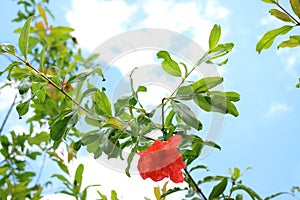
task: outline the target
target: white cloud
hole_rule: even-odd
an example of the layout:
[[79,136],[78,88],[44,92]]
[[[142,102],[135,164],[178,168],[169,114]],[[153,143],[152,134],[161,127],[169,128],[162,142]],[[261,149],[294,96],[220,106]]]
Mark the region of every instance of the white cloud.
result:
[[[206,3],[190,1],[184,2],[154,0],[146,1],[138,1],[134,4],[127,4],[126,1],[104,1],[90,0],[86,1],[74,0],[72,2],[72,9],[67,14],[67,19],[71,26],[76,30],[75,34],[79,41],[82,47],[92,50],[102,42],[117,34],[129,29],[144,28],[161,28],[187,34],[195,39],[200,45],[207,46],[207,42],[208,36],[213,24],[213,20],[220,19],[224,20],[230,14],[229,10],[219,5],[216,0],[211,0]],[[139,18],[134,16],[144,16]]]
[[288,104],[282,103],[276,103],[272,104],[266,114],[266,116],[270,117],[280,114],[290,112],[293,110],[293,107],[286,105]]
[[[15,96],[18,92],[18,90],[13,86],[8,86],[6,87],[2,89],[1,88],[0,95],[0,111],[8,110],[12,103]],[[1,87],[6,83],[0,83],[0,87]]]
[[[80,163],[84,164],[83,184],[82,186],[83,188],[91,184],[100,184],[101,186],[94,188],[90,188],[87,199],[96,199],[100,197],[95,190],[98,190],[109,197],[111,190],[115,190],[118,194],[119,199],[125,200],[140,199],[144,199],[145,196],[151,199],[155,199],[153,191],[154,187],[158,186],[162,187],[167,180],[165,179],[159,182],[154,182],[148,179],[144,180],[137,174],[132,174],[132,177],[128,177],[123,173],[117,171],[107,167],[101,164],[91,157],[85,157],[83,158],[79,158],[74,162],[69,164],[69,170],[71,174],[75,174],[76,168]],[[58,199],[65,199],[66,196],[58,194],[54,195],[50,194],[43,198],[44,200],[53,198]],[[167,188],[180,187],[187,186],[184,184],[175,184],[169,181]],[[182,197],[182,193],[175,193],[174,195],[170,195],[170,199],[171,198],[179,199],[178,198]],[[74,178],[72,176],[71,180]]]
[[125,31],[124,23],[127,22],[136,9],[136,6],[132,6],[128,5],[125,1],[106,1],[88,0],[84,1],[78,0],[72,0],[72,10],[66,13],[66,17],[71,27],[75,28],[75,34],[81,46],[91,51],[104,41],[117,34]]

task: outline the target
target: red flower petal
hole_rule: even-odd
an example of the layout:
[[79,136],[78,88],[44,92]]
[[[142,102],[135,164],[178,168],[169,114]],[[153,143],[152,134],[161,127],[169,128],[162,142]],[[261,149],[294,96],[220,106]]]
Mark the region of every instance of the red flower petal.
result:
[[185,167],[182,159],[182,155],[180,153],[177,148],[180,144],[182,140],[181,136],[176,135],[171,137],[168,141],[163,141],[155,140],[153,144],[146,150],[139,152],[140,158],[138,162],[138,169],[140,174],[143,179],[150,178],[155,181],[159,181],[165,178],[170,177],[171,180],[176,183],[183,182],[184,179],[182,173],[181,169]]

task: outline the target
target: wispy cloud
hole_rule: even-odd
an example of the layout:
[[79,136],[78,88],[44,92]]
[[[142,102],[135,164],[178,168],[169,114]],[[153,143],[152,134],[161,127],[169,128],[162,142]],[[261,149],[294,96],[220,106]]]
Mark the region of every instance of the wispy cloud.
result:
[[281,114],[285,113],[290,112],[293,110],[293,107],[290,106],[285,103],[276,103],[272,104],[269,108],[269,109],[266,114],[267,117],[271,117]]
[[184,2],[151,0],[147,1],[138,1],[130,4],[125,1],[104,1],[90,0],[84,1],[76,0],[72,0],[72,8],[66,15],[68,21],[72,27],[76,30],[75,34],[78,39],[81,46],[91,51],[103,42],[113,36],[129,29],[144,28],[163,28],[183,33],[187,33],[202,45],[206,45],[209,32],[213,25],[212,20],[224,20],[231,13],[228,9],[219,5],[217,0],[211,0],[206,3],[202,2],[188,1]]

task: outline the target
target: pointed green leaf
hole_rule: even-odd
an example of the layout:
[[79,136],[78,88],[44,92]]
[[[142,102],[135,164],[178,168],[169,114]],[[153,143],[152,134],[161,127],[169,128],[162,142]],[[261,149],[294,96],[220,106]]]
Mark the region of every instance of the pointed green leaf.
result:
[[19,117],[23,116],[24,115],[28,112],[30,103],[30,100],[27,101],[22,103],[21,103],[16,106],[16,109],[19,115]]
[[204,78],[192,84],[192,87],[194,91],[196,94],[201,93],[207,92],[210,89],[215,87],[223,82],[223,78],[221,77],[206,77],[208,78]]
[[62,112],[55,117],[50,121],[49,120],[50,130],[50,135],[51,139],[55,141],[59,141],[67,132],[69,129],[73,127],[77,123],[78,117],[78,113],[76,110],[72,110],[72,109],[70,110],[66,110]]
[[113,116],[112,115],[111,105],[109,100],[105,92],[99,90],[93,95],[94,97],[93,99],[95,103],[95,109],[96,113],[102,116],[109,117]]
[[44,9],[41,5],[42,4],[38,4],[37,7],[40,14],[40,15],[44,21],[46,25],[48,24],[45,10]]
[[80,189],[82,182],[82,177],[84,169],[84,165],[82,164],[80,164],[77,168],[75,174],[74,184],[76,181],[76,185],[79,186]]
[[111,200],[118,200],[117,193],[115,190],[112,190],[111,193]]
[[287,47],[291,48],[298,47],[300,44],[300,36],[298,35],[296,36],[291,36],[289,40],[286,40],[282,42],[278,45],[278,48],[283,48]]
[[13,55],[17,54],[15,52],[15,47],[11,44],[7,43],[3,43],[1,44],[0,45],[0,54],[8,53],[9,54]]
[[19,39],[19,46],[22,53],[25,58],[27,58],[27,54],[29,41],[29,37],[30,25],[32,20],[34,16],[30,16],[26,21],[22,29]]
[[221,33],[221,28],[220,26],[215,24],[212,30],[211,31],[209,38],[209,48],[210,50],[217,46],[218,43],[220,39]]
[[290,0],[290,3],[292,8],[294,12],[298,17],[299,19],[300,17],[300,1],[298,0]]
[[138,149],[138,144],[136,144],[132,149],[130,154],[129,155],[127,159],[127,166],[125,171],[127,176],[130,177],[131,177],[129,170],[130,170],[132,159],[133,161],[134,156],[135,156]]
[[242,190],[246,192],[252,199],[253,200],[262,200],[262,198],[255,192],[250,188],[246,186],[242,185],[235,185],[237,186],[232,187],[230,191],[233,192],[238,190]]
[[177,101],[171,101],[171,105],[174,110],[179,117],[181,117],[184,122],[188,125],[189,125],[197,130],[201,130],[203,127],[202,123],[199,121],[194,113],[189,107],[182,103]]
[[209,171],[208,167],[204,165],[198,165],[194,167],[189,170],[189,172],[191,172],[198,169],[206,169],[204,170]]
[[260,54],[263,49],[267,49],[270,48],[274,41],[277,36],[287,34],[291,29],[292,31],[293,26],[286,25],[277,29],[271,30],[265,33],[261,39],[259,41],[256,46],[256,51]]
[[272,4],[276,4],[277,2],[277,0],[262,0],[263,2]]
[[281,20],[286,22],[290,22],[294,23],[294,22],[287,14],[283,12],[278,10],[279,9],[270,9],[269,12],[271,15]]
[[218,197],[225,191],[227,184],[227,180],[228,182],[227,178],[223,178],[222,181],[215,186],[214,187],[211,193],[210,194],[208,199],[211,200],[218,199]]
[[180,77],[181,75],[181,71],[179,67],[178,63],[173,60],[172,59],[170,55],[167,51],[160,51],[157,53],[157,57],[160,58],[164,59],[164,61],[162,61],[162,67],[165,72],[171,75],[176,77]]

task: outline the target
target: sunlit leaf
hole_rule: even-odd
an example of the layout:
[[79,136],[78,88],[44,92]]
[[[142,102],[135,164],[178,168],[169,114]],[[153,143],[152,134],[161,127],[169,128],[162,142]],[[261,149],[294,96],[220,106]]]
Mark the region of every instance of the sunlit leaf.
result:
[[215,87],[223,82],[223,78],[221,77],[207,77],[202,79],[192,84],[193,91],[198,94],[198,93],[202,93],[206,92],[210,89]]
[[208,199],[211,200],[217,199],[225,190],[227,185],[228,180],[226,179],[228,178],[223,178],[221,182],[214,186],[213,189],[210,194]]
[[233,187],[229,190],[232,192],[240,190],[245,191],[252,199],[253,200],[262,200],[262,198],[255,192],[250,188],[246,186],[242,185],[237,185]]
[[30,100],[29,100],[27,101],[26,101],[17,105],[16,107],[17,113],[18,111],[19,117],[20,117],[26,114],[29,110]]
[[294,12],[298,17],[299,19],[300,17],[300,1],[298,0],[290,0],[290,3]]
[[93,95],[93,99],[95,103],[95,109],[96,113],[102,116],[109,117],[113,116],[112,115],[111,105],[109,100],[105,92],[99,90]]
[[270,14],[281,20],[286,22],[290,22],[294,23],[294,22],[287,14],[283,12],[278,10],[279,9],[270,9],[269,12]]
[[41,5],[42,4],[38,4],[37,7],[40,14],[40,15],[44,21],[47,26],[48,24],[48,23],[45,10],[44,9]]
[[19,46],[22,53],[25,58],[27,58],[27,54],[29,41],[29,37],[30,25],[32,20],[34,16],[30,16],[26,21],[22,29],[19,39]]
[[210,50],[217,46],[218,43],[220,39],[221,33],[221,28],[220,26],[215,24],[212,30],[211,31],[209,38],[209,48]]
[[82,183],[82,177],[84,169],[84,165],[82,164],[80,164],[77,168],[75,174],[74,180],[74,184],[76,187],[77,185],[79,189],[80,188]]
[[0,45],[0,54],[8,53],[9,54],[13,55],[17,54],[15,52],[15,47],[11,44],[7,43],[3,43],[1,44]]
[[283,48],[287,47],[291,48],[298,47],[300,44],[300,36],[298,35],[294,36],[291,36],[289,39],[282,42],[278,45],[278,48]]
[[48,142],[50,138],[50,137],[49,133],[45,132],[42,132],[37,134],[33,137],[30,137],[28,140],[30,145],[36,144],[37,145],[41,144],[43,142]]
[[277,29],[271,30],[265,33],[261,39],[259,41],[256,46],[256,51],[260,54],[263,49],[267,49],[270,48],[274,41],[277,36],[287,34],[291,29],[292,31],[293,26],[286,25]]
[[176,77],[180,77],[181,75],[181,71],[179,67],[178,63],[173,60],[170,55],[167,51],[160,51],[157,53],[157,57],[160,58],[164,59],[164,61],[162,61],[162,67],[164,71],[171,75]]
[[272,4],[276,4],[277,2],[277,0],[262,0],[263,2]]

